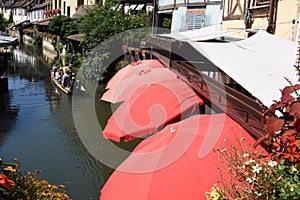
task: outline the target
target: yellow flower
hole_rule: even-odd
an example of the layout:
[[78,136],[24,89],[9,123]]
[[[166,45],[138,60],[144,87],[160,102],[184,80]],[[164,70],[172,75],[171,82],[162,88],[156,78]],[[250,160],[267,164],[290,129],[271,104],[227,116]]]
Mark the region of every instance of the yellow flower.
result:
[[63,185],[59,185],[60,188],[65,189],[65,186]]
[[9,166],[3,169],[6,171],[9,171],[13,173],[17,172],[16,171],[16,169],[15,169],[11,166]]
[[218,188],[216,184],[211,188],[211,192],[206,192],[206,198],[209,200],[219,200],[221,196],[220,193],[221,192],[219,188]]
[[57,190],[59,188],[55,185],[52,185],[51,188]]

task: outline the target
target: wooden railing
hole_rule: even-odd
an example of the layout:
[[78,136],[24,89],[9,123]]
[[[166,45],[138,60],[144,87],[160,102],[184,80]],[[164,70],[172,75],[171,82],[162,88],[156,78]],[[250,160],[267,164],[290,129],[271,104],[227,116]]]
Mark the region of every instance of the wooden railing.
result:
[[227,114],[242,126],[256,139],[261,137],[265,135],[263,128],[262,117],[263,113],[263,109],[258,101],[245,95],[222,83],[213,79],[201,72],[194,68],[190,65],[183,62],[176,62],[172,61],[170,67],[174,71],[194,89],[198,94],[202,98],[210,102],[216,106]]

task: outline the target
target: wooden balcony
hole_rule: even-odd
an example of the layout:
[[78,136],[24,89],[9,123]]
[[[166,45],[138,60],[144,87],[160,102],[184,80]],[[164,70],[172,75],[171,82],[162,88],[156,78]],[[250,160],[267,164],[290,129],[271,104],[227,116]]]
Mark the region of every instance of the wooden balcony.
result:
[[[240,91],[234,89],[234,86],[240,86],[236,83],[232,83],[232,84],[216,80],[206,74],[213,73],[223,73],[221,70],[214,66],[209,65],[205,60],[196,60],[200,57],[198,52],[186,43],[154,36],[148,40],[153,46],[154,51],[153,55],[158,58],[169,64],[170,68],[177,73],[180,78],[184,80],[197,92],[199,96],[205,100],[206,104],[218,109],[227,114],[236,121],[252,135],[256,139],[265,136],[264,127],[262,120],[263,113],[266,108],[257,100],[247,93],[243,93]],[[187,54],[180,57],[178,51],[181,54]]]

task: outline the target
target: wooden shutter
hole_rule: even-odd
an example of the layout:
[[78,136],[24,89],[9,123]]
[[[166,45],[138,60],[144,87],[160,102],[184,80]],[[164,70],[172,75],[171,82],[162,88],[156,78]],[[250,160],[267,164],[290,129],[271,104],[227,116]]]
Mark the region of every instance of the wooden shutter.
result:
[[198,29],[202,28],[202,20],[203,22],[202,17],[204,15],[201,14],[194,14],[194,29]]
[[203,19],[203,15],[201,14],[188,14],[188,30],[191,30],[198,29],[202,28]]

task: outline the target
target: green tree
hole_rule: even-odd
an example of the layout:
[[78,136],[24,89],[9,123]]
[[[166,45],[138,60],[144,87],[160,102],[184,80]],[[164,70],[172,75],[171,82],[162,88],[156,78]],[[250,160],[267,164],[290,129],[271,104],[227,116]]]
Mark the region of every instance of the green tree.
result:
[[55,16],[50,20],[48,29],[50,33],[56,35],[55,39],[52,42],[52,44],[54,48],[57,53],[57,57],[60,61],[60,55],[62,51],[64,46],[67,42],[67,37],[70,35],[78,33],[77,24],[78,23],[76,19],[73,19],[67,16],[61,15],[57,15],[59,16]]
[[118,7],[110,4],[101,7],[97,7],[93,12],[89,11],[85,16],[83,16],[81,20],[82,22],[79,27],[79,32],[84,33],[86,35],[85,39],[82,43],[83,51],[88,52],[102,42],[107,39],[112,37],[112,36],[127,30],[144,27],[151,27],[151,17],[144,13],[139,12],[133,15],[123,14],[122,9],[110,9],[113,7]]
[[78,33],[77,24],[77,23],[76,19],[73,19],[69,17],[62,15],[57,15],[59,16],[55,16],[50,20],[48,29],[50,33],[55,35],[58,36],[59,36],[61,44],[66,44],[66,38],[70,35]]
[[8,23],[13,23],[13,14],[12,9],[11,9],[8,21]]
[[0,29],[1,31],[5,31],[6,27],[7,29],[8,23],[4,18],[2,13],[0,13]]
[[[84,53],[87,57],[84,61],[82,67],[82,74],[87,78],[106,82],[115,72],[115,65],[123,59],[124,51],[120,46],[128,46],[137,48],[141,46],[141,41],[146,41],[146,36],[152,33],[149,29],[145,30],[135,31],[134,29],[145,27],[151,27],[151,19],[153,18],[145,13],[139,12],[132,14],[124,14],[115,4],[107,3],[108,4],[102,7],[98,7],[93,11],[88,11],[86,15],[81,18],[81,23],[79,26],[79,32],[85,34],[84,40],[81,44]],[[126,34],[118,34],[123,32],[126,31]],[[113,42],[111,42],[111,38],[113,38]]]

